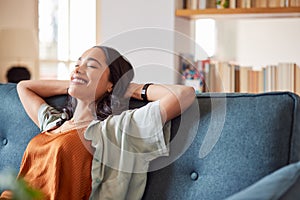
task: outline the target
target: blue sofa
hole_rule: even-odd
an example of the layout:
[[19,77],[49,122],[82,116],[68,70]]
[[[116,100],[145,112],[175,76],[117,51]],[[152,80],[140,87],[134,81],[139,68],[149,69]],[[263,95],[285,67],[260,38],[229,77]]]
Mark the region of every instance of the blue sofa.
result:
[[[170,156],[157,159],[151,163],[145,193],[143,199],[168,200],[197,199],[214,200],[225,199],[229,200],[244,199],[295,199],[300,196],[300,100],[297,95],[287,92],[278,92],[274,93],[254,94],[220,94],[206,93],[198,95],[193,105],[183,114],[172,121],[172,133],[170,147]],[[6,168],[11,168],[18,171],[22,156],[27,144],[33,136],[39,133],[38,129],[27,116],[18,98],[15,84],[0,84],[0,171]],[[57,96],[47,99],[48,103],[56,106],[64,104],[65,96]],[[143,106],[143,102],[132,100],[130,104],[131,108]]]

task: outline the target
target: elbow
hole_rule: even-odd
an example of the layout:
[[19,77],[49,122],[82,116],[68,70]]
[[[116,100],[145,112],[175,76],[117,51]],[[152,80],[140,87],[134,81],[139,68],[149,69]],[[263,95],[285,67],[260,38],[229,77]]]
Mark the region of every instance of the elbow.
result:
[[18,82],[16,87],[18,92],[23,88],[24,88],[24,81],[20,81],[19,84]]
[[188,108],[192,105],[195,100],[195,91],[192,87],[180,85],[176,85],[175,87],[174,85],[172,92],[169,93],[162,98],[160,103],[161,109],[163,114],[162,115],[164,120],[162,121],[168,121],[176,117],[181,114]]
[[22,80],[18,83],[17,84],[17,88],[19,88],[26,87],[26,86],[29,81],[30,80]]
[[196,97],[196,93],[194,88],[192,87],[190,87],[188,86],[185,93],[186,93],[185,96],[185,97],[187,100],[189,104],[189,106],[193,103]]
[[25,91],[28,90],[28,87],[30,80],[23,80],[18,83],[17,84],[16,88],[19,95]]
[[187,86],[186,85],[186,89],[187,97],[194,99],[196,96],[195,89],[193,87]]
[[186,110],[187,108],[191,106],[191,105],[194,101],[196,97],[196,94],[194,88],[189,86],[184,86],[184,87],[181,93],[180,98],[180,103],[182,112]]
[[18,84],[17,82],[17,86],[15,87],[17,87],[17,91],[21,90],[21,89],[26,87],[26,85],[27,81],[25,80],[20,81]]

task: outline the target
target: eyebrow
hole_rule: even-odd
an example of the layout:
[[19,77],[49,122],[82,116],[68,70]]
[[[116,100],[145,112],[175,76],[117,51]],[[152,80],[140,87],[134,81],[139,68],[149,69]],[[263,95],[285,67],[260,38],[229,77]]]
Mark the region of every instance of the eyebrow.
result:
[[[97,59],[90,57],[86,59],[89,61],[94,61],[97,62],[102,68],[103,64],[102,66],[101,64]],[[77,59],[81,61],[82,57],[80,57]]]

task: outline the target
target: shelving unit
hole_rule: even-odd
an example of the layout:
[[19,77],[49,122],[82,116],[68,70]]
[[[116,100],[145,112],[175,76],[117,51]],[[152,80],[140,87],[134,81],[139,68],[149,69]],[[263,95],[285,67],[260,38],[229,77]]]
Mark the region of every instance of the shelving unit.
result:
[[[248,92],[252,93],[268,91],[274,91],[284,89],[300,94],[300,89],[299,85],[300,81],[300,72],[299,63],[290,62],[291,67],[289,68],[281,65],[278,69],[270,66],[266,66],[261,70],[259,71],[251,67],[239,66],[238,64],[231,66],[230,70],[227,69],[228,62],[213,60],[209,67],[208,73],[206,75],[205,82],[210,84],[210,91],[215,92],[221,92],[225,90],[228,92]],[[181,23],[186,23],[188,28],[191,22],[197,19],[204,19],[211,18],[222,23],[228,19],[263,19],[286,18],[300,18],[300,7],[269,7],[265,8],[225,8],[221,9],[215,8],[199,9],[195,10],[189,9],[177,9],[174,15],[178,18],[187,19],[179,22]],[[291,72],[288,77],[279,76],[270,73],[272,67],[272,72],[277,70],[279,74],[284,74],[284,76]],[[277,82],[278,88],[275,88],[274,83],[275,77],[277,77],[279,82]],[[218,84],[222,83],[225,89],[221,90]],[[268,77],[262,75],[262,74],[268,72]],[[222,74],[222,81],[220,81],[220,74]],[[263,85],[261,80],[265,80]],[[214,72],[217,71],[221,73],[219,74]],[[290,79],[289,77],[294,77],[294,79]],[[193,32],[190,36],[194,36]],[[218,67],[218,71],[214,69]]]
[[300,17],[300,7],[288,7],[286,8],[238,8],[232,9],[228,8],[220,9],[215,8],[201,9],[196,10],[184,9],[177,9],[175,13],[176,17],[181,17],[189,19],[211,18],[233,17],[231,18],[256,18],[283,17],[283,18],[288,17]]

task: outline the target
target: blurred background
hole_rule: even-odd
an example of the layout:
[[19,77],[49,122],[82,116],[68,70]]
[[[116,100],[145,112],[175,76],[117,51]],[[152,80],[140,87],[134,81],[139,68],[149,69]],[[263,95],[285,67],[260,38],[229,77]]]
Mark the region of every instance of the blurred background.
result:
[[172,1],[150,0],[37,0],[0,0],[0,82],[6,82],[6,73],[11,66],[24,66],[29,69],[32,79],[68,79],[75,62],[85,50],[97,44],[102,44],[114,47],[127,57],[135,67],[136,71],[135,81],[144,82],[176,83],[180,82],[179,61],[181,55],[185,54],[192,55],[194,60],[202,60],[211,59],[236,62],[243,66],[251,66],[259,68],[262,66],[280,62],[291,62],[300,63],[300,17],[288,17],[278,18],[270,16],[262,19],[252,18],[221,18],[207,17],[200,19],[190,19],[176,16],[175,11],[183,6],[181,0]]

